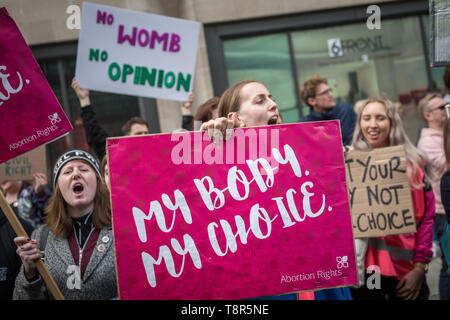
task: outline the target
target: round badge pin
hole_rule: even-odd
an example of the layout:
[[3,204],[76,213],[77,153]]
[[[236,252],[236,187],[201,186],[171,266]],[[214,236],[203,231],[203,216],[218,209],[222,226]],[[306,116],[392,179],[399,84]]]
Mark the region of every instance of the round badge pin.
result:
[[106,248],[104,244],[100,244],[97,246],[97,250],[100,252],[104,252]]
[[108,236],[104,236],[102,239],[103,244],[104,243],[108,243],[109,241],[109,237]]

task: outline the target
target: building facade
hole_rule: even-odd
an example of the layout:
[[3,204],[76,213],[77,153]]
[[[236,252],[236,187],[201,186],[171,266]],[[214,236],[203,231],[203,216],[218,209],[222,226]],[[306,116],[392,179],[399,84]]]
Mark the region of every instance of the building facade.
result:
[[[428,55],[430,34],[429,29],[428,1],[393,1],[337,0],[333,1],[297,0],[127,0],[97,0],[91,2],[202,22],[195,73],[193,110],[213,95],[219,95],[233,83],[246,79],[254,79],[264,83],[276,99],[285,122],[295,122],[310,111],[300,100],[299,86],[315,73],[327,78],[336,100],[354,104],[359,99],[380,95],[403,104],[405,128],[414,143],[422,121],[416,110],[417,103],[427,90],[444,90],[442,80],[443,68],[430,68]],[[48,145],[47,150],[51,164],[57,155],[69,148],[88,149],[81,120],[79,104],[70,84],[75,72],[78,30],[69,23],[78,8],[82,10],[82,0],[2,0],[0,6],[6,7],[18,25],[66,113],[74,126],[73,132],[65,138]],[[130,116],[141,116],[149,122],[151,133],[170,132],[181,127],[180,102],[143,98],[97,92],[91,92],[91,100],[100,122],[112,136],[121,135],[120,128]]]

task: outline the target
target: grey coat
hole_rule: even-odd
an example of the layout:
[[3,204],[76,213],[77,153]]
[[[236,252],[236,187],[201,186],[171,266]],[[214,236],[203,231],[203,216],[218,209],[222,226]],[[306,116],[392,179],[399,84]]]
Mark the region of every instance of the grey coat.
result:
[[[46,266],[62,293],[66,300],[94,300],[98,299],[103,300],[117,298],[118,294],[116,279],[114,252],[114,245],[112,228],[103,228],[100,233],[98,240],[90,259],[83,277],[80,282],[79,273],[70,250],[68,240],[55,237],[51,232],[49,232],[45,251],[45,257],[44,261]],[[19,299],[24,300],[49,299],[53,298],[41,277],[33,282],[28,282],[24,275],[23,264],[15,281],[14,299]],[[39,244],[42,231],[42,226],[33,232],[32,236]]]

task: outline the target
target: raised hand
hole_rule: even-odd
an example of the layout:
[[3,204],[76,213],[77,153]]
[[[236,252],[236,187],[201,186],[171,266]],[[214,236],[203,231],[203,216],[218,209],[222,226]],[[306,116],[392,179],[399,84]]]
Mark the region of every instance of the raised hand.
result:
[[72,80],[72,81],[71,85],[75,92],[80,102],[80,104],[82,108],[91,104],[90,101],[90,92],[88,89],[84,89],[80,88],[78,83],[75,77]]

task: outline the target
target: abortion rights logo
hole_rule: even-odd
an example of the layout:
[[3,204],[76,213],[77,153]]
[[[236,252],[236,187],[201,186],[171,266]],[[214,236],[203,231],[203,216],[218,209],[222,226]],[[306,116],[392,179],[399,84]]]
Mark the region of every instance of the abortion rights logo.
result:
[[349,267],[347,260],[348,262],[348,256],[342,256],[344,257],[337,256],[339,257],[336,257],[337,264],[337,268],[339,269],[344,268],[348,268],[348,265]]
[[53,114],[48,116],[49,120],[50,120],[52,125],[54,125],[59,122],[61,122],[61,120],[58,114],[59,113],[55,113]]

